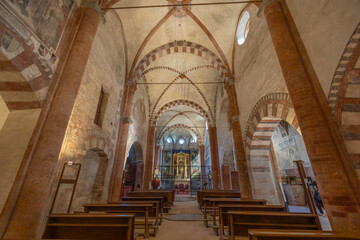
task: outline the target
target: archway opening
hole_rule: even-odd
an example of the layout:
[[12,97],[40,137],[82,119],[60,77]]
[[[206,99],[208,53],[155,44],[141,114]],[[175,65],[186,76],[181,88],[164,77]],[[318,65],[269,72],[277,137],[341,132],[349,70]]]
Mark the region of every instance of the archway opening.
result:
[[[294,161],[298,160],[302,160],[308,182],[313,184],[310,188],[313,194],[317,191],[316,180],[312,170],[311,165],[301,134],[288,122],[276,117],[264,117],[257,126],[252,139],[251,146],[249,167],[251,180],[253,188],[253,194],[255,198],[263,198],[274,204],[284,203],[284,198],[289,205],[290,211],[305,212],[309,212],[308,203],[305,196],[304,186],[302,186],[300,177],[298,170]],[[318,210],[320,213],[324,211],[324,207],[319,207]]]
[[143,162],[143,158],[141,145],[137,142],[135,142],[131,147],[128,153],[126,161],[123,175],[122,192],[122,196],[126,196],[128,191],[134,191],[139,190],[143,188],[143,173],[144,167]]
[[84,157],[82,162],[82,166],[75,192],[72,209],[74,211],[83,211],[83,205],[89,203],[100,203],[106,201],[106,195],[104,191],[105,179],[108,166],[108,157],[102,150],[94,148],[87,151]]

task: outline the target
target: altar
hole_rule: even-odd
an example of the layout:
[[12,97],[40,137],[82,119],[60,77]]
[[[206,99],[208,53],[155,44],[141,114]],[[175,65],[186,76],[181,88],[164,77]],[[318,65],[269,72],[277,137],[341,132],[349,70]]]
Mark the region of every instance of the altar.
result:
[[190,180],[190,155],[189,153],[185,153],[181,151],[177,153],[174,153],[173,156],[173,162],[172,166],[173,170],[173,174],[175,182],[178,180],[187,181],[189,182]]

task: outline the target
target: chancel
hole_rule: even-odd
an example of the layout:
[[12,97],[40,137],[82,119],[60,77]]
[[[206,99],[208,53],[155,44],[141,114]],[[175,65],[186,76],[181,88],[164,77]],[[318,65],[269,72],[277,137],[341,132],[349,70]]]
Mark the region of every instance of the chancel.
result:
[[213,239],[360,239],[360,0],[59,0],[0,0],[0,239],[156,239],[160,240]]

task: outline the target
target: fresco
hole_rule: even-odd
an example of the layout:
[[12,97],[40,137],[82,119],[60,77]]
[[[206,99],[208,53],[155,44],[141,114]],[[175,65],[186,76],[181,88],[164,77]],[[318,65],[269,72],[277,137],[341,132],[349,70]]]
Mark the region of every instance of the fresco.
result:
[[74,4],[74,0],[3,0],[2,2],[11,9],[16,16],[22,20],[24,24],[32,30],[44,43],[48,49],[56,50],[58,44],[65,27],[66,23]]

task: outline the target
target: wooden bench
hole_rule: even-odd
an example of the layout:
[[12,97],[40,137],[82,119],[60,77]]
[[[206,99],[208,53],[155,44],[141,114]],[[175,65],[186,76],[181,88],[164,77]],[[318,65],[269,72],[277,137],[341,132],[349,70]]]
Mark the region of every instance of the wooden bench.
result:
[[208,221],[207,217],[208,207],[211,209],[210,211],[212,215],[213,219],[213,226],[215,226],[216,220],[216,214],[217,206],[220,204],[231,204],[252,205],[264,205],[266,204],[266,200],[260,199],[250,199],[230,198],[203,198],[204,206],[204,222],[206,227],[208,227]]
[[213,190],[213,191],[200,192],[197,200],[199,204],[199,207],[202,211],[204,204],[204,198],[240,198],[240,192],[236,191],[223,190],[221,191],[217,190]]
[[327,239],[336,240],[359,240],[360,236],[356,236],[352,234],[345,233],[341,233],[326,231],[312,231],[306,230],[300,231],[302,230],[281,230],[275,229],[277,230],[265,229],[260,229],[258,230],[249,230],[249,239],[252,240],[305,240],[303,239],[310,240],[323,240]]
[[[133,197],[125,196],[127,197],[122,197],[122,201],[119,202],[121,202],[125,201],[128,202],[137,201],[135,202],[142,201],[156,201],[159,203],[159,207],[160,213],[159,211],[160,216],[160,220],[159,224],[161,225],[163,220],[163,208],[164,204],[163,201],[163,197]],[[111,203],[120,203],[118,202],[108,202]]]
[[116,240],[120,239],[129,240],[134,240],[134,214],[63,214],[55,214],[49,216],[43,236],[43,239],[103,239]]
[[146,204],[136,204],[132,203],[130,204],[121,203],[117,204],[88,204],[84,205],[84,211],[87,213],[95,212],[98,213],[100,212],[105,213],[133,213],[135,216],[135,229],[146,229],[144,234],[146,238],[148,238],[150,229],[154,229],[154,235],[156,236],[158,229],[157,220],[153,221],[150,217],[151,212],[157,211],[153,204],[148,203]]
[[163,207],[165,213],[166,212],[171,208],[173,200],[172,191],[167,191],[151,190],[148,191],[144,191],[128,192],[128,196],[131,197],[163,197],[163,201],[164,205]]
[[244,211],[230,211],[228,212],[230,220],[229,226],[230,234],[230,239],[234,240],[236,236],[248,236],[248,229],[278,229],[311,230],[320,230],[321,228],[319,220],[317,216],[313,214],[298,214],[278,212],[279,213],[271,212],[266,212]]
[[225,227],[229,227],[229,217],[228,212],[231,211],[252,211],[273,212],[285,212],[286,210],[284,206],[278,205],[246,205],[238,204],[234,203],[236,204],[220,204],[218,205],[219,213],[219,225],[213,226],[214,229],[216,233],[217,236],[218,234],[218,229],[220,229],[220,240],[224,239],[224,235]]

